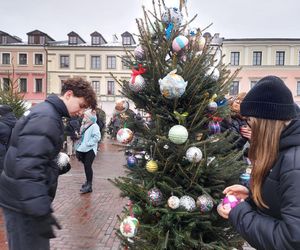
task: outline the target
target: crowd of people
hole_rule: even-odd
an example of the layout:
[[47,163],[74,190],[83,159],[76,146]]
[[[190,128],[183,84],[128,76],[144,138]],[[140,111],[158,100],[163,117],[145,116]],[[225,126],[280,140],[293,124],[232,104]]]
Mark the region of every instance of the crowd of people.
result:
[[[93,174],[93,162],[99,150],[98,146],[106,128],[105,113],[97,107],[96,95],[89,82],[79,78],[72,78],[65,81],[62,86],[61,95],[49,95],[45,101],[31,108],[18,121],[14,115],[13,110],[7,104],[0,105],[0,202],[5,218],[9,249],[14,250],[25,249],[50,249],[49,239],[55,237],[53,227],[61,228],[54,216],[51,204],[55,196],[58,177],[70,169],[70,164],[61,165],[61,152],[64,144],[66,153],[70,157],[75,156],[84,166],[85,180],[80,189],[80,193],[84,194],[92,192]],[[244,156],[252,166],[250,188],[237,184],[225,188],[224,195],[234,195],[241,201],[236,207],[228,207],[220,203],[217,208],[218,214],[225,219],[229,219],[233,227],[256,249],[300,249],[300,197],[298,193],[298,174],[300,174],[300,135],[299,108],[294,102],[291,92],[280,78],[273,76],[263,77],[248,93],[241,93],[228,101],[231,112],[230,116],[222,121],[222,131],[229,131],[235,135],[235,147],[245,152]],[[139,114],[129,110],[124,113],[115,113],[109,122],[106,130],[113,140],[121,127],[130,127],[138,134],[140,126],[151,126],[151,122],[147,121]]]

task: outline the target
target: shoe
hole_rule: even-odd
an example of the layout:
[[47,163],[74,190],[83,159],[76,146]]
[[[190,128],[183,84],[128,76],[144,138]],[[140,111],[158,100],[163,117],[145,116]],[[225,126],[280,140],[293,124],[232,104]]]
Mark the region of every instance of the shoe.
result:
[[87,180],[86,182],[82,184],[81,189],[83,189],[87,184]]
[[87,184],[87,185],[80,189],[80,193],[83,194],[92,192],[92,185],[91,184]]

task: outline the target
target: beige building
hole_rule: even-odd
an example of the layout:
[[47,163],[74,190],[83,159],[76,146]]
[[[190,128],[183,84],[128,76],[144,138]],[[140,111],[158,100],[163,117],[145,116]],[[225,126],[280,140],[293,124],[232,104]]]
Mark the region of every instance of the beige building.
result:
[[224,63],[229,65],[229,69],[233,71],[240,67],[242,68],[239,74],[233,82],[229,94],[234,95],[240,92],[246,92],[254,86],[258,80],[267,75],[275,75],[281,78],[289,88],[293,94],[295,102],[300,103],[300,39],[276,38],[254,38],[249,39],[223,39],[223,54],[225,54],[223,61]]
[[80,76],[91,82],[97,95],[99,104],[110,118],[114,110],[115,101],[121,97],[120,91],[121,87],[111,75],[111,73],[117,78],[121,80],[129,80],[131,75],[131,70],[122,59],[126,57],[125,49],[132,52],[136,45],[133,36],[128,32],[123,33],[120,40],[114,35],[112,42],[107,42],[101,34],[97,32],[92,32],[90,40],[87,44],[75,31],[68,34],[68,40],[61,42],[51,42],[47,47],[47,70],[48,74],[47,79],[48,85],[47,94],[54,93],[59,94],[62,81],[70,77]]

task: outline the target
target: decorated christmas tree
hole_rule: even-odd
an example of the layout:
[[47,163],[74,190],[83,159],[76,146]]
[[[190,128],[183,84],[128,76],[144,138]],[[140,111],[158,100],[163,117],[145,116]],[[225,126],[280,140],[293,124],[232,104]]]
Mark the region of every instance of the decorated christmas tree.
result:
[[[233,136],[228,132],[221,132],[221,121],[229,115],[226,97],[230,84],[238,72],[231,73],[222,62],[221,48],[213,43],[211,37],[204,35],[204,29],[192,27],[194,17],[188,21],[185,1],[180,1],[180,7],[166,7],[163,1],[153,1],[153,10],[144,10],[144,18],[137,21],[139,32],[139,44],[131,55],[128,51],[129,59],[127,63],[132,66],[132,76],[130,81],[118,81],[123,86],[122,94],[133,102],[138,110],[150,117],[152,121],[127,123],[132,125],[118,130],[117,138],[130,152],[127,158],[128,175],[111,181],[120,189],[123,196],[129,198],[130,202],[120,217],[120,229],[118,233],[123,245],[130,249],[229,249],[240,246],[241,240],[232,230],[227,222],[217,214],[216,207],[224,196],[222,192],[226,186],[237,182],[244,167],[241,161],[241,152],[236,149]],[[129,106],[127,99],[116,102],[116,113],[125,113]]]

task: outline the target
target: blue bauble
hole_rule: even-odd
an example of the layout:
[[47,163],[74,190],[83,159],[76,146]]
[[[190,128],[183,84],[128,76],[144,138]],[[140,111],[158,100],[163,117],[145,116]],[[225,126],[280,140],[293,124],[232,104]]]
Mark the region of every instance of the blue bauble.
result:
[[248,189],[250,186],[250,174],[248,173],[243,173],[242,175],[241,173],[239,180],[240,180],[240,184],[246,186]]
[[137,159],[133,156],[129,156],[127,159],[127,164],[128,168],[134,168],[135,167],[137,163]]

